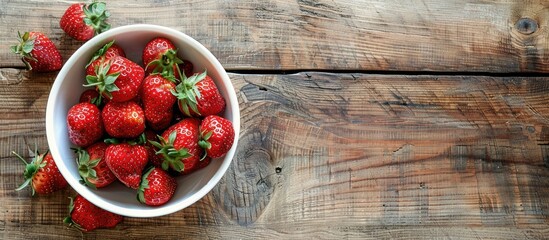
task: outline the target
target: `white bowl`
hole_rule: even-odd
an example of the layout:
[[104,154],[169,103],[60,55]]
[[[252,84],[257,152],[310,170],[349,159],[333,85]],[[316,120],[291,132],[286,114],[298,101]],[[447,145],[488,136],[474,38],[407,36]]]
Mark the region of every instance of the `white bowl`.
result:
[[[238,103],[233,86],[225,70],[213,54],[197,41],[181,32],[170,28],[155,25],[139,24],[114,28],[96,36],[84,44],[69,58],[60,71],[51,89],[46,110],[46,130],[48,143],[52,154],[61,173],[75,191],[99,207],[114,213],[131,217],[151,217],[160,216],[172,213],[187,207],[205,196],[220,180],[228,168],[234,155],[240,130],[240,115]],[[156,207],[151,207],[138,202],[136,198],[136,191],[116,182],[104,188],[94,190],[79,183],[80,177],[78,173],[74,154],[70,148],[73,146],[69,140],[66,119],[69,108],[78,103],[80,94],[86,89],[83,85],[85,81],[85,66],[95,51],[112,40],[124,49],[128,58],[142,65],[141,56],[145,44],[155,37],[165,37],[171,40],[178,49],[179,56],[183,59],[189,59],[194,65],[194,71],[201,71],[206,69],[217,85],[227,104],[224,117],[232,121],[235,131],[235,140],[233,146],[224,158],[213,159],[207,167],[191,174],[177,177],[178,187],[172,199],[164,205]]]

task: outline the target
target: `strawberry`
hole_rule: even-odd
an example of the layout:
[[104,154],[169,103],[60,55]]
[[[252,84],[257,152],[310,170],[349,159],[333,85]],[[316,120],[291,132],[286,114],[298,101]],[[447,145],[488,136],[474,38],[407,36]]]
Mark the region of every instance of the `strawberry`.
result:
[[67,186],[67,182],[60,173],[54,160],[51,154],[48,151],[44,154],[40,154],[35,150],[31,163],[27,163],[25,159],[15,152],[11,152],[26,165],[25,171],[24,172],[25,182],[16,189],[17,191],[21,190],[30,184],[32,189],[32,196],[37,192],[40,194],[50,194],[61,189],[63,189]]
[[52,41],[44,34],[40,32],[26,32],[22,35],[18,31],[18,38],[19,44],[11,47],[11,51],[21,56],[21,59],[29,71],[30,70],[37,72],[46,72],[59,70],[62,66],[62,59],[58,50]]
[[121,47],[115,44],[114,40],[104,45],[103,47],[96,51],[86,66],[86,74],[89,75],[96,75],[95,71],[102,63],[116,56],[119,56],[126,57],[125,52]]
[[79,100],[80,103],[84,102],[93,103],[91,104],[99,105],[100,103],[99,93],[94,89],[88,89],[81,94]]
[[204,118],[200,126],[200,137],[199,146],[205,149],[207,155],[212,158],[216,158],[224,156],[229,150],[232,146],[234,140],[235,134],[232,122],[226,119],[216,115],[211,115]]
[[155,153],[160,155],[164,158],[161,166],[163,170],[173,169],[177,172],[182,173],[193,171],[197,166],[203,153],[203,149],[198,146],[200,120],[195,118],[186,118],[166,129],[159,138],[160,142],[150,141],[151,144],[160,150]]
[[87,41],[96,35],[109,29],[110,25],[106,21],[111,14],[106,9],[106,4],[103,2],[94,2],[88,5],[83,3],[74,3],[67,8],[60,20],[60,26],[66,34],[75,39],[81,41]]
[[64,223],[69,224],[69,226],[74,227],[86,232],[91,231],[95,229],[102,228],[113,228],[124,219],[122,216],[109,212],[94,205],[86,199],[79,195],[77,195],[74,200],[70,198],[71,201],[69,205],[69,216],[64,219]]
[[144,113],[141,107],[135,101],[119,102],[113,102],[111,101],[105,105],[102,112],[102,117],[106,132],[112,137],[119,138],[135,138],[145,131],[145,122]]
[[78,156],[77,159],[78,169],[79,173],[82,178],[81,183],[86,185],[95,189],[104,187],[110,184],[116,180],[116,177],[108,167],[106,162],[104,158],[105,151],[107,147],[107,144],[103,142],[98,142],[85,149],[77,149],[76,151]]
[[198,164],[195,170],[198,170],[204,168],[209,165],[209,164],[211,161],[211,157],[207,156],[203,158]]
[[156,37],[147,43],[144,47],[142,57],[143,63],[148,74],[156,73],[160,73],[169,76],[173,76],[179,79],[180,77],[180,70],[178,64],[182,64],[184,62],[177,57],[177,50],[174,44],[169,40],[165,38],[161,37]]
[[146,129],[144,133],[145,137],[145,143],[144,145],[147,150],[148,159],[149,161],[153,166],[160,167],[164,159],[162,155],[158,155],[155,153],[159,150],[156,147],[151,144],[151,142],[159,141],[158,140],[156,133],[149,129]]
[[171,92],[178,98],[178,105],[181,112],[187,116],[192,116],[196,117],[198,116],[205,117],[211,115],[219,115],[224,111],[226,104],[217,87],[211,78],[207,74],[205,70],[203,73],[194,75],[189,78],[185,79],[179,84],[176,87],[176,91]]
[[208,156],[204,155],[203,155],[201,159],[198,161],[196,163],[191,169],[185,169],[185,171],[181,174],[184,175],[188,175],[192,173],[208,166],[211,161],[212,158]]
[[70,108],[67,115],[67,122],[70,140],[74,144],[81,147],[86,147],[92,144],[98,140],[103,136],[103,123],[100,110],[96,105],[86,102],[82,102],[84,103],[79,103]]
[[145,117],[146,115],[148,125],[152,128],[151,129],[159,131],[159,130],[163,130],[169,127],[172,121],[171,121],[173,117],[173,109],[169,109],[164,111],[161,110],[148,108],[145,112]]
[[111,144],[106,149],[104,157],[108,166],[117,178],[119,180],[125,185],[136,190],[139,187],[142,173],[148,162],[147,149],[141,145],[131,145],[128,143]]
[[156,206],[163,205],[171,199],[175,192],[177,185],[177,183],[174,178],[169,175],[163,170],[155,167],[152,167],[143,175],[140,186],[138,190],[138,199],[140,202],[150,206]]
[[83,85],[87,87],[95,86],[101,95],[115,102],[124,102],[133,99],[138,95],[140,87],[144,77],[144,71],[142,67],[128,59],[121,56],[115,56],[100,64],[95,70],[95,75],[87,75],[86,78],[87,84]]
[[183,60],[183,63],[179,64],[179,67],[183,74],[184,72],[185,76],[186,77],[190,77],[194,72],[194,68],[193,63],[187,60]]
[[173,107],[177,99],[171,92],[175,90],[175,84],[167,78],[163,77],[158,74],[153,74],[144,79],[142,87],[141,98],[146,121],[151,128],[155,130],[162,130],[168,128],[173,117]]

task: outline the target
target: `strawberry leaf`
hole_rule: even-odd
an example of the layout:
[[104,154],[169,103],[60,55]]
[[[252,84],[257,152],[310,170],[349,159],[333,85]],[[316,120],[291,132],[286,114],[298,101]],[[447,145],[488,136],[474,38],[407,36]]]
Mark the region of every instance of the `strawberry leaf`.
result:
[[211,143],[208,142],[204,140],[200,140],[198,143],[199,146],[204,149],[210,149],[211,147]]
[[88,167],[92,168],[92,170],[97,166],[98,166],[99,163],[101,159],[100,158],[98,159],[94,159],[88,162]]
[[114,44],[114,40],[112,40],[112,41],[106,44],[101,48],[97,51],[95,52],[93,56],[89,62],[85,67],[87,68],[93,62],[102,56],[104,56],[109,48]]
[[202,136],[203,139],[207,141],[208,139],[209,141],[209,138],[213,135],[213,131],[211,131]]
[[178,105],[180,106],[180,110],[187,116],[191,116],[191,115],[188,105],[185,100],[181,101],[180,101]]
[[84,22],[93,28],[96,35],[108,30],[111,26],[105,21],[110,17],[110,13],[106,9],[106,3],[102,2],[95,2],[83,7],[84,16]]
[[180,172],[184,170],[184,165],[182,160],[191,156],[186,148],[182,148],[178,150],[173,146],[177,136],[177,131],[172,131],[169,135],[167,140],[160,136],[158,136],[161,143],[156,142],[152,141],[149,141],[151,144],[159,149],[156,153],[158,155],[162,155],[164,159],[162,163],[161,162],[162,169],[167,170],[171,167],[174,171]]
[[90,87],[95,86],[100,95],[104,95],[110,99],[113,98],[111,92],[119,91],[120,89],[115,85],[116,79],[120,76],[120,72],[108,74],[111,64],[111,60],[103,63],[96,67],[95,72],[95,76],[90,75],[86,76],[87,84],[83,85],[86,87]]
[[109,144],[119,144],[120,142],[120,140],[115,138],[106,138],[105,140],[104,138],[104,143]]
[[27,179],[19,186],[19,187],[14,190],[19,191],[23,189],[29,185],[32,180],[31,178]]
[[163,75],[164,77],[168,78],[171,76],[176,77],[174,70],[178,73],[180,77],[184,78],[184,75],[182,75],[178,65],[184,62],[177,57],[177,49],[170,49],[165,52],[161,54],[159,58],[149,62],[145,68],[147,71],[151,66],[155,66],[151,73],[152,74],[158,73]]
[[106,91],[111,92],[119,91],[120,90],[116,85],[112,84],[110,85],[105,86]]
[[16,155],[16,157],[20,160],[26,165],[28,164],[26,160],[14,151],[12,151],[12,154]]
[[31,40],[30,40],[26,42],[25,43],[22,47],[23,52],[26,53],[31,54],[29,53],[33,50],[34,46],[34,42],[35,40],[33,39]]
[[150,142],[154,147],[158,148],[162,148],[162,145],[159,143],[158,142],[149,140],[149,144]]
[[76,149],[77,153],[77,158],[78,170],[79,174],[81,177],[81,183],[93,188],[94,189],[96,189],[96,185],[89,181],[91,179],[97,179],[97,175],[95,170],[93,168],[97,166],[99,163],[101,159],[96,159],[90,160],[90,158],[89,153],[85,150],[81,148],[77,148],[79,149]]
[[201,99],[201,95],[200,91],[196,85],[200,81],[204,80],[207,75],[206,69],[204,72],[199,74],[195,74],[192,76],[183,80],[180,84],[177,85],[175,91],[172,91],[172,94],[178,98],[178,104],[181,111],[187,116],[192,116],[190,112],[191,110],[199,116],[201,115],[198,109],[198,100]]
[[146,170],[144,175],[142,177],[140,185],[138,189],[138,193],[137,198],[139,202],[144,203],[145,203],[144,191],[149,188],[149,183],[147,178],[154,169],[154,167],[150,167],[150,168]]
[[98,95],[100,96],[91,99],[91,103],[99,107],[100,107],[100,106],[102,102],[102,95]]
[[76,223],[72,220],[71,215],[74,209],[74,199],[70,197],[69,196],[70,202],[68,207],[69,211],[69,216],[65,217],[63,220],[64,223],[69,225],[69,227],[74,227],[80,230],[80,231],[84,231],[84,230],[80,225]]
[[95,179],[97,178],[97,174],[95,170],[94,169],[90,169],[88,174],[90,178]]
[[182,172],[184,170],[184,166],[183,162],[179,161],[180,162],[176,162],[174,165],[174,170],[178,172]]
[[[35,148],[34,156],[33,160],[29,163],[26,162],[24,158],[15,152],[13,150],[12,152],[15,156],[25,164],[25,170],[23,174],[25,179],[25,182],[19,186],[15,191],[19,191],[23,189],[31,183],[34,176],[39,170],[41,168],[45,166],[47,164],[43,160],[44,157],[47,152],[44,154],[39,154],[37,150]],[[35,193],[34,187],[31,186],[32,191],[32,195],[36,194]]]
[[173,131],[169,134],[168,139],[169,143],[174,143],[177,136],[177,131]]
[[114,83],[116,80],[119,74],[115,75],[107,75],[104,81],[105,85],[114,85]]
[[12,51],[20,56],[23,62],[28,70],[32,70],[32,68],[29,62],[30,61],[38,61],[33,57],[31,53],[34,48],[35,39],[30,39],[30,32],[25,32],[22,36],[20,32],[19,31],[18,34],[18,39],[19,43],[16,45],[10,47]]
[[167,161],[163,161],[161,165],[162,169],[166,171],[169,169],[169,162]]

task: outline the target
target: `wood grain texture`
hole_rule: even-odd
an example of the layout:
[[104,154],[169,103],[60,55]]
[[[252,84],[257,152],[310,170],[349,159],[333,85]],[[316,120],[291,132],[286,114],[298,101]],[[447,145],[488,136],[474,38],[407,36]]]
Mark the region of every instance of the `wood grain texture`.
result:
[[[440,1],[436,0],[412,0],[404,4],[400,1],[372,0],[345,1],[341,0],[305,0],[289,1],[275,0],[255,1],[251,0],[157,1],[108,1],[108,7],[112,13],[110,20],[113,26],[143,23],[164,25],[186,33],[206,46],[217,56],[225,68],[232,70],[269,70],[318,69],[399,71],[486,72],[549,72],[549,32],[547,27],[549,22],[549,2],[542,0],[479,1],[461,0]],[[82,43],[65,36],[58,23],[64,11],[71,2],[63,1],[37,1],[15,0],[0,2],[0,67],[24,67],[18,58],[9,52],[9,46],[15,43],[16,32],[28,30],[43,31],[57,44],[65,61]]]
[[[6,68],[0,70],[0,102],[11,104],[0,108],[0,135],[0,239],[106,239],[158,238],[221,239],[279,238],[308,239],[414,239],[418,237],[433,238],[542,239],[548,235],[549,183],[549,78],[505,78],[462,76],[423,76],[335,74],[307,72],[289,75],[250,75],[230,74],[240,103],[242,126],[238,150],[231,166],[222,181],[205,197],[190,207],[168,216],[147,219],[127,218],[114,230],[100,230],[82,235],[77,231],[64,227],[61,222],[66,212],[67,197],[75,193],[70,189],[45,197],[31,198],[28,191],[17,192],[13,190],[22,179],[23,166],[9,153],[11,149],[25,154],[25,145],[37,142],[40,149],[47,148],[43,119],[49,86],[55,75],[30,75],[25,71]],[[30,88],[33,95],[24,95]]]

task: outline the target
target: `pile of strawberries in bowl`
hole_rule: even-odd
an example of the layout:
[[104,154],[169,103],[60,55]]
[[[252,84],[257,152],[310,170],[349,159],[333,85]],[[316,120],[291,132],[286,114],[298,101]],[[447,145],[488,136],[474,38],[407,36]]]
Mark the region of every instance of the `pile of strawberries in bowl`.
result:
[[239,109],[233,87],[226,73],[214,56],[197,41],[178,31],[160,26],[140,24],[114,28],[95,37],[78,49],[62,68],[51,90],[46,113],[46,126],[50,150],[62,174],[70,185],[81,195],[102,209],[125,216],[140,217],[162,216],[186,207],[198,200],[213,188],[227,169],[234,155],[239,129]]
[[103,188],[118,180],[127,187],[138,190],[138,201],[151,206],[163,205],[171,199],[177,187],[175,176],[189,174],[208,165],[212,158],[223,157],[232,146],[235,134],[232,122],[220,116],[225,109],[226,104],[216,85],[207,72],[194,73],[192,62],[180,59],[177,55],[178,50],[169,39],[162,37],[155,37],[144,46],[142,58],[143,66],[127,58],[124,50],[112,41],[97,50],[86,66],[86,82],[83,86],[92,88],[82,92],[77,104],[70,108],[67,115],[67,123],[70,142],[76,146],[78,170],[84,184],[93,188]]

